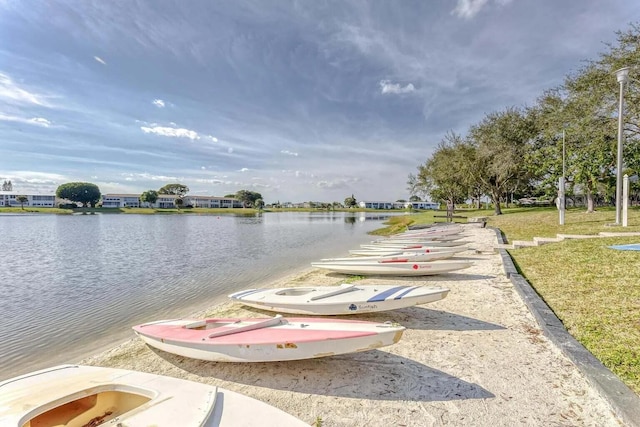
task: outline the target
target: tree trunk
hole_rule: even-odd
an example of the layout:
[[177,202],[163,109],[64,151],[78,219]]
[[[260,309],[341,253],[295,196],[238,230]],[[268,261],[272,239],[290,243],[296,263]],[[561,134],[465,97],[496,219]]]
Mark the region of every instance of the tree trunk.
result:
[[502,213],[500,203],[500,193],[496,191],[492,191],[492,199],[494,206],[494,214],[497,215],[502,215]]
[[594,205],[595,207],[594,200],[594,199],[591,186],[589,183],[586,187],[587,208],[587,213],[593,213],[595,210]]

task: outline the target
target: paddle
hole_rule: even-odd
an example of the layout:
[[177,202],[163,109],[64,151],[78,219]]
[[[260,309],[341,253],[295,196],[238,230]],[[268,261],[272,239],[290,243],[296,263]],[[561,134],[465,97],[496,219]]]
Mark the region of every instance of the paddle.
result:
[[356,285],[350,284],[342,284],[339,289],[314,296],[309,299],[313,301],[321,299],[340,294],[354,290],[355,286]]
[[287,324],[287,320],[282,317],[283,316],[279,314],[274,317],[267,319],[263,321],[252,324],[231,329],[224,330],[212,333],[213,334],[208,335],[208,338],[213,338],[243,332],[274,326],[282,324]]

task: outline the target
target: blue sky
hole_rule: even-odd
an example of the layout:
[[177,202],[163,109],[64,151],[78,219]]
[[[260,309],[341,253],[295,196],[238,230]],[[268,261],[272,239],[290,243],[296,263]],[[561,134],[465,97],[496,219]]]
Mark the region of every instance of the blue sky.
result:
[[405,0],[388,1],[180,0],[102,0],[34,1],[0,0],[0,182],[10,178],[18,192],[52,193],[62,182],[85,181],[96,183],[103,193],[137,193],[177,182],[188,185],[191,194],[222,196],[243,189],[260,192],[266,202],[341,201],[353,194],[358,201],[408,199],[406,180],[430,155],[448,130],[463,134],[488,113],[509,107],[531,105],[544,90],[561,84],[565,76],[606,50],[605,42],[615,42],[615,33],[640,20],[640,3],[636,0]]

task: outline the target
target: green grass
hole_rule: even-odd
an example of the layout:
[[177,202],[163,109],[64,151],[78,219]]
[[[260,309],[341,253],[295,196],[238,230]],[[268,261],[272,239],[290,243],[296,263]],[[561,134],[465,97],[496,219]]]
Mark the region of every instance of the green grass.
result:
[[[508,250],[518,269],[564,324],[568,331],[596,357],[634,391],[640,395],[640,251],[617,251],[607,247],[614,244],[640,243],[640,236],[585,239],[572,239],[537,247]],[[565,214],[565,225],[559,226],[559,212],[554,208],[512,208],[503,210],[503,215],[494,216],[492,210],[468,210],[456,213],[468,217],[487,217],[487,225],[499,228],[509,241],[518,240],[530,240],[534,237],[554,237],[558,234],[575,234],[596,235],[601,232],[640,232],[640,208],[630,209],[628,215],[628,227],[615,226],[615,208],[600,208],[595,212],[587,214],[584,208],[567,210]],[[383,229],[376,230],[375,234],[386,235],[405,230],[408,225],[434,222],[444,220],[433,216],[443,212],[428,212],[414,215],[391,218]]]
[[[640,395],[640,251],[619,251],[608,248],[612,244],[640,243],[640,236],[620,237],[567,240],[538,247],[517,249],[509,251],[518,269],[546,302],[573,336],[633,390]],[[610,226],[615,220],[615,209],[604,209],[588,214],[583,210],[571,210],[566,213],[564,226],[558,226],[558,211],[553,209],[529,209],[507,212],[501,216],[488,218],[488,224],[501,229],[509,241],[530,239],[535,236],[553,237],[557,234],[585,234],[594,235],[600,232],[640,231],[640,210],[634,209],[629,212],[629,227]]]

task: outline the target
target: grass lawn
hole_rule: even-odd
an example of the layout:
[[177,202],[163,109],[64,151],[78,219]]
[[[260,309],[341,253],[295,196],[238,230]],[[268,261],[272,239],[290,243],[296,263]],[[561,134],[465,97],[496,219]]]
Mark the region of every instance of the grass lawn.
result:
[[[564,324],[568,331],[634,391],[640,395],[640,251],[615,251],[607,247],[616,244],[640,243],[640,236],[573,239],[537,247],[508,250],[518,269]],[[502,216],[493,216],[493,211],[468,211],[463,214],[468,217],[479,216],[487,217],[487,224],[500,229],[509,241],[518,240],[530,240],[534,237],[554,237],[558,234],[577,234],[596,235],[600,232],[640,232],[640,209],[634,208],[628,214],[628,227],[612,226],[615,221],[615,208],[601,208],[593,213],[586,213],[584,208],[568,210],[565,215],[565,225],[560,226],[558,211],[553,208],[515,208],[503,210]],[[376,234],[389,234],[406,229],[406,225],[434,222],[433,212],[416,215],[393,218]]]

